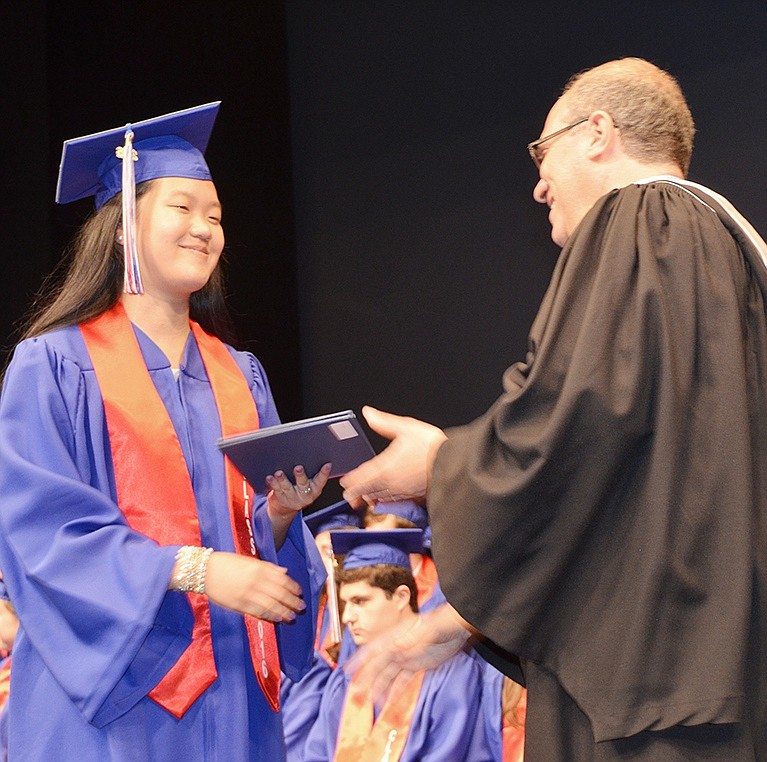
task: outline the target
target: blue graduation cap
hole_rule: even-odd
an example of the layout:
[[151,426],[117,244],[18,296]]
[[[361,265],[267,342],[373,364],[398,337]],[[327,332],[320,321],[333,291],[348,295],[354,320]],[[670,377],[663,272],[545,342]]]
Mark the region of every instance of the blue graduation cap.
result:
[[220,105],[218,101],[73,139],[64,141],[57,187],[56,202],[62,204],[95,195],[96,209],[100,208],[105,202],[122,190],[122,158],[116,155],[123,152],[126,131],[133,131],[134,171],[136,183],[163,177],[186,177],[194,179],[212,180],[204,155]]
[[338,555],[345,554],[343,568],[347,570],[382,564],[400,566],[411,569],[409,553],[419,553],[422,547],[423,529],[395,529],[393,530],[365,530],[331,531],[331,541],[334,553]]
[[419,528],[424,530],[428,525],[428,514],[425,508],[411,501],[398,501],[396,502],[379,502],[374,505],[372,512],[376,514],[392,514],[409,521]]
[[164,177],[179,177],[211,181],[212,176],[203,156],[220,106],[218,101],[78,138],[64,141],[55,202],[63,204],[94,195],[97,209],[118,193],[122,192],[123,220],[123,243],[125,258],[125,291],[129,293],[143,293],[135,244],[135,184]]
[[303,517],[306,525],[315,537],[325,531],[336,530],[347,527],[362,528],[362,522],[360,513],[352,508],[347,501],[343,500]]
[[423,539],[423,543],[422,552],[427,555],[432,556],[432,529],[430,525],[424,529]]

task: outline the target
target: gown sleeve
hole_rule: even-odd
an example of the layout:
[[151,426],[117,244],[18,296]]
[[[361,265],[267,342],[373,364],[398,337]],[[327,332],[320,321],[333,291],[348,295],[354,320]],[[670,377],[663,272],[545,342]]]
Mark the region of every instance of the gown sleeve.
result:
[[166,591],[177,547],[160,547],[153,541],[129,528],[115,500],[110,467],[105,458],[106,426],[94,423],[104,411],[85,392],[84,374],[77,363],[63,356],[44,339],[32,339],[18,345],[4,380],[0,411],[0,565],[23,626],[18,637],[38,653],[40,660],[88,721],[100,727],[128,710],[158,682],[189,644],[193,617],[184,596]]
[[[290,526],[283,546],[277,552],[276,563],[287,568],[289,576],[300,585],[307,608],[291,623],[281,623],[276,626],[276,631],[282,671],[292,680],[298,681],[311,669],[320,598],[326,577],[325,568],[312,536],[301,517],[297,515]],[[260,427],[276,425],[280,422],[264,368],[251,353],[234,353],[247,378],[251,379],[251,390],[257,405]],[[261,496],[262,508],[265,512],[265,499]]]

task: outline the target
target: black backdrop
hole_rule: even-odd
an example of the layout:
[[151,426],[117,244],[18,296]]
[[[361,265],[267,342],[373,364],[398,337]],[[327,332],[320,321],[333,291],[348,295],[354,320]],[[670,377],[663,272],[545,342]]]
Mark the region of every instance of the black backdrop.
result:
[[88,201],[57,208],[52,202],[62,140],[216,99],[224,101],[208,154],[224,205],[232,300],[242,344],[263,360],[284,419],[370,404],[451,426],[481,413],[499,392],[502,369],[524,355],[528,329],[556,258],[544,211],[531,200],[535,174],[524,145],[538,135],[547,111],[569,74],[612,58],[633,54],[650,59],[678,76],[696,117],[698,133],[690,177],[728,195],[764,235],[767,231],[767,5],[761,0],[637,2],[595,0],[589,4],[487,1],[265,0],[253,3],[24,3],[4,6],[2,161],[3,254],[0,329],[6,348],[12,344],[12,326],[89,207]]

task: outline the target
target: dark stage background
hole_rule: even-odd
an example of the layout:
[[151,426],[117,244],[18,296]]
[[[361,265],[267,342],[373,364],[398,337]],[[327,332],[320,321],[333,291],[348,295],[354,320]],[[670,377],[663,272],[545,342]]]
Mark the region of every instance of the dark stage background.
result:
[[556,259],[545,213],[530,197],[536,177],[524,145],[538,135],[548,109],[570,73],[625,54],[646,57],[677,75],[688,97],[699,129],[690,177],[728,195],[764,235],[767,231],[767,5],[762,0],[568,3],[458,2],[378,2],[374,0],[271,0],[252,3],[4,3],[2,158],[3,258],[0,330],[6,351],[13,344],[13,327],[91,204],[87,201],[60,208],[52,203],[62,140],[217,99],[224,101],[207,155],[223,201],[230,265],[230,291],[241,343],[264,361],[284,420],[369,404],[448,426],[480,414],[499,393],[502,369],[525,355],[526,335]]

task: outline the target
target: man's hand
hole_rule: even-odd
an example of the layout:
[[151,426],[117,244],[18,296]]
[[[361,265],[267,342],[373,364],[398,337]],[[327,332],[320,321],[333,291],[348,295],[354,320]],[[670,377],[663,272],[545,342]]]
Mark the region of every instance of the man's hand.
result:
[[438,449],[447,438],[443,431],[432,425],[413,418],[394,415],[366,406],[362,411],[367,422],[374,431],[391,440],[390,445],[381,453],[344,476],[341,481],[344,491],[344,497],[353,507],[359,507],[362,503],[389,502],[404,500],[424,501],[426,495],[431,468]]
[[364,688],[371,689],[375,702],[380,703],[391,693],[392,698],[396,697],[399,686],[404,686],[413,674],[421,670],[435,668],[457,653],[476,632],[449,604],[446,603],[419,618],[417,624],[395,628],[359,650],[343,668],[348,672],[357,675],[355,679]]

